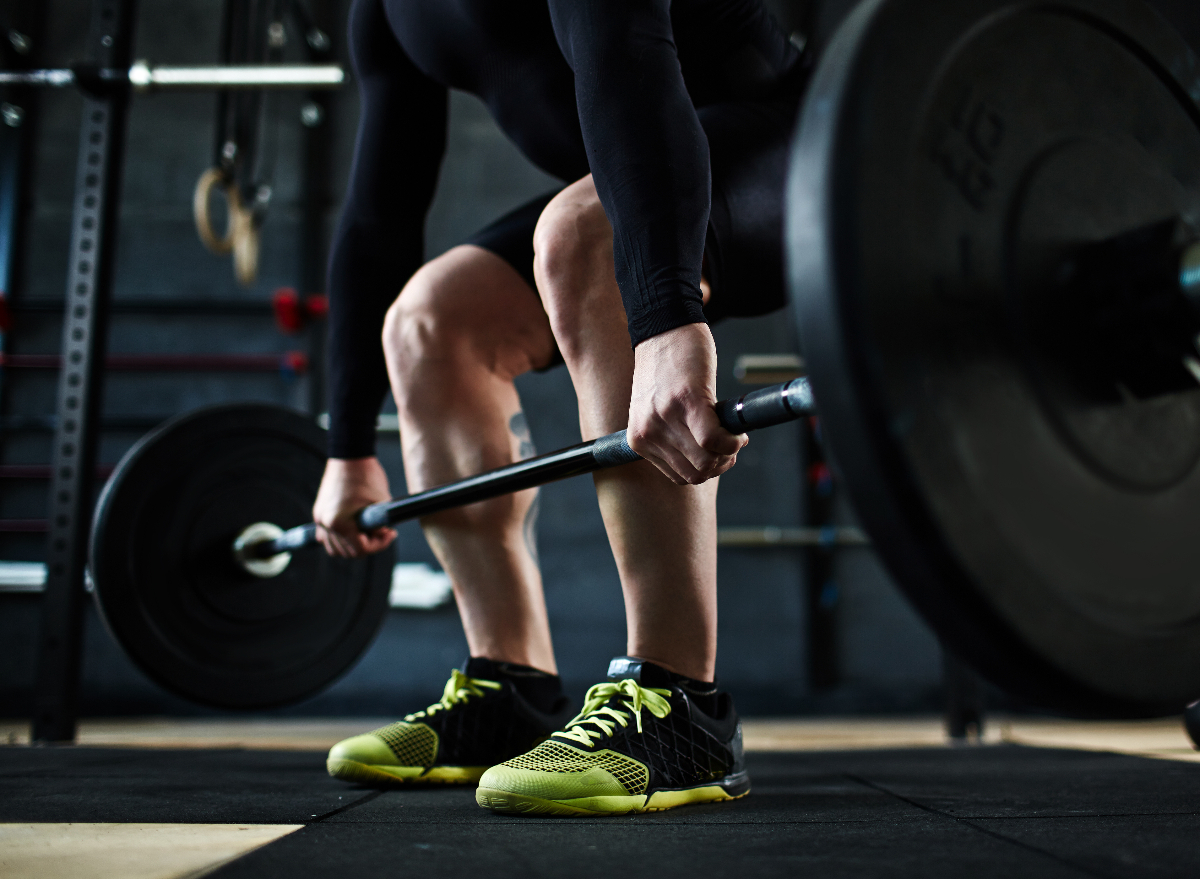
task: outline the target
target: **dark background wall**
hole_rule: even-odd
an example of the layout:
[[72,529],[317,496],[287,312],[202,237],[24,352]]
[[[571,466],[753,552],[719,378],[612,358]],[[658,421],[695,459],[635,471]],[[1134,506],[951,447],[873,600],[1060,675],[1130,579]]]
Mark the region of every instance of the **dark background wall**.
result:
[[[837,566],[840,684],[819,692],[807,684],[803,566],[800,550],[723,550],[720,556],[720,675],[748,713],[897,710],[935,707],[940,695],[940,655],[935,639],[909,609],[868,549],[846,550]],[[135,98],[130,120],[115,292],[118,301],[234,299],[264,303],[278,286],[299,286],[304,253],[300,245],[300,95],[271,97],[278,156],[258,282],[248,290],[235,285],[228,262],[209,255],[197,241],[190,216],[192,187],[212,158],[214,97],[206,94],[172,94]],[[618,582],[587,479],[546,487],[539,530],[550,611],[562,674],[577,692],[601,676],[609,657],[623,650],[624,622]],[[428,224],[428,255],[436,255],[509,208],[560,184],[531,166],[501,135],[476,99],[456,93],[452,100],[450,145]],[[453,607],[432,611],[391,611],[378,640],[350,673],[327,692],[287,712],[396,714],[436,697],[448,669],[467,653]],[[41,92],[24,117],[33,140],[17,277],[7,294],[11,303],[62,298],[80,104],[75,93]],[[226,400],[255,399],[312,410],[309,378],[279,375],[113,374],[108,379],[104,410],[110,424],[101,446],[101,462],[114,463],[149,424],[179,412]],[[155,317],[119,315],[113,319],[109,349],[115,353],[264,353],[310,349],[311,335],[280,335],[269,317]],[[802,473],[798,431],[791,425],[758,435],[721,487],[720,525],[799,525]],[[200,713],[199,709],[163,692],[132,667],[89,610],[83,688],[85,713]],[[213,63],[217,53],[220,0],[142,0],[135,55],[163,63]],[[0,371],[0,464],[48,462],[50,435],[37,420],[54,412],[54,374]],[[34,672],[39,596],[0,594],[0,715],[27,715]],[[566,372],[562,369],[518,381],[535,440],[543,451],[578,441],[575,404]],[[788,311],[715,327],[721,360],[720,395],[739,390],[730,370],[739,354],[794,352],[797,347]],[[88,8],[84,0],[43,0],[44,30],[35,35],[34,54],[42,65],[62,64],[81,57]],[[332,225],[348,166],[357,111],[354,89],[347,88],[333,102],[333,202],[323,221]],[[57,315],[20,312],[2,347],[10,353],[49,353],[59,349],[61,327]],[[0,481],[0,519],[31,519],[45,516],[45,481],[4,479]],[[39,561],[45,556],[42,535],[0,533],[0,560]],[[813,26],[816,40],[825,41],[854,0],[826,0]],[[434,563],[417,526],[402,527],[397,559]],[[1161,0],[1163,7],[1200,43],[1192,0]],[[809,11],[804,3],[777,0],[772,4],[788,29],[804,28]],[[379,450],[398,494],[404,488],[396,441],[384,437]],[[30,18],[25,0],[2,0],[0,26]],[[340,56],[344,2],[331,18]]]

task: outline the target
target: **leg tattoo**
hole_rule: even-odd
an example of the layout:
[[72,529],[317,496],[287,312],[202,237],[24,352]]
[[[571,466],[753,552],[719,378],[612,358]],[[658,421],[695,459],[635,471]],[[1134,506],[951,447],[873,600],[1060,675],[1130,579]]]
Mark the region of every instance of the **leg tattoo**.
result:
[[[536,456],[536,451],[524,412],[519,411],[510,418],[509,429],[519,442],[519,458],[523,460]],[[535,497],[524,519],[523,528],[524,539],[527,550],[535,563],[539,563],[536,536],[536,524],[540,506],[540,491]]]
[[510,418],[509,426],[510,430],[519,441],[519,459],[523,460],[536,456],[536,451],[524,412],[519,411]]
[[526,548],[535,564],[540,564],[538,552],[536,526],[540,505],[540,490],[536,495],[525,517],[523,525],[523,534]]

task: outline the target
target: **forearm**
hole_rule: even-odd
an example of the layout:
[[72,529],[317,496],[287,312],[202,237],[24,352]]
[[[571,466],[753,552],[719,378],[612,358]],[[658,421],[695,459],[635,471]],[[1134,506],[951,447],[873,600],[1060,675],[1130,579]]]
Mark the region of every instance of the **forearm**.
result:
[[599,197],[612,224],[616,274],[634,343],[686,324],[704,321],[700,278],[710,202],[709,148],[681,75],[671,33],[670,7],[667,0],[556,0],[550,5],[560,44],[574,70],[581,126]]
[[378,0],[355,0],[350,17],[351,56],[360,95],[360,117],[346,201],[331,247],[327,288],[330,299],[329,343],[330,453],[335,458],[361,458],[374,454],[376,418],[388,385],[380,335],[388,308],[423,260],[423,227],[445,145],[447,91],[418,70],[395,39]]
[[393,241],[407,246],[388,245],[378,230],[358,228],[345,216],[331,252],[329,285],[330,299],[328,362],[330,416],[329,451],[330,457],[350,459],[374,455],[376,419],[388,387],[385,361],[380,336],[386,314],[399,289],[420,263],[420,231],[394,235]]

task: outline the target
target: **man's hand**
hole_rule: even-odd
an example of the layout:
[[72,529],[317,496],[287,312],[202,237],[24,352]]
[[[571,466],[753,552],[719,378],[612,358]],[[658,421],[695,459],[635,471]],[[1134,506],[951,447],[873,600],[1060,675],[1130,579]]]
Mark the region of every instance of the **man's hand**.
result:
[[313,518],[317,525],[317,538],[331,556],[353,558],[381,551],[395,539],[397,533],[391,528],[381,528],[368,533],[360,531],[354,519],[355,514],[365,506],[391,499],[387,477],[378,459],[373,457],[357,459],[328,459],[323,477],[313,509]]
[[716,348],[707,324],[698,323],[683,326],[644,341],[635,348],[635,367],[627,435],[631,448],[652,463],[676,484],[699,484],[724,472],[734,465],[737,453],[748,443],[748,437],[731,434],[722,427],[715,413]]

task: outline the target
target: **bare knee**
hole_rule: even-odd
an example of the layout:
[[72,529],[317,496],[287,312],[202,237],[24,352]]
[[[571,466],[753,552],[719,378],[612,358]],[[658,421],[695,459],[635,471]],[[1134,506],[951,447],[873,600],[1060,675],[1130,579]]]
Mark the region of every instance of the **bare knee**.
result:
[[385,318],[382,336],[383,347],[390,371],[396,379],[410,379],[439,359],[446,360],[461,347],[471,328],[457,321],[454,306],[447,296],[440,294],[434,267],[430,264],[416,272],[389,308]]
[[462,378],[467,372],[482,370],[509,380],[550,358],[553,342],[545,316],[522,278],[497,256],[477,248],[466,246],[454,249],[426,264],[415,273],[385,314],[382,341],[392,379],[402,384]]
[[589,276],[595,268],[612,267],[612,229],[589,176],[564,189],[543,210],[534,232],[534,269],[539,288],[544,285],[551,288]]
[[567,357],[585,327],[585,316],[594,314],[598,299],[618,300],[612,253],[612,230],[589,176],[568,187],[552,200],[541,215],[534,233],[534,273],[540,295],[560,347]]

